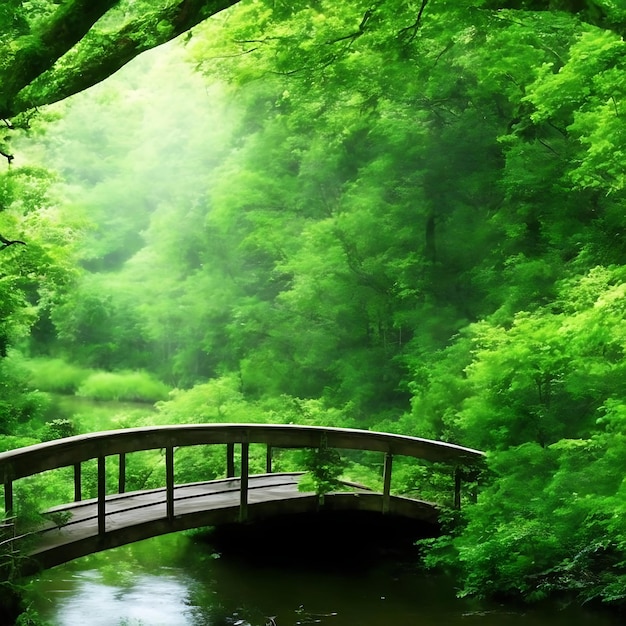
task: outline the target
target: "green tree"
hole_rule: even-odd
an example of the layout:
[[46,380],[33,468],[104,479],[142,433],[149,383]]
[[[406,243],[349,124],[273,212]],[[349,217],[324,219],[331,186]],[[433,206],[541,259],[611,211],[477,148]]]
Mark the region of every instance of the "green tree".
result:
[[[501,326],[484,321],[469,328],[471,362],[463,367],[467,377],[455,411],[447,413],[448,426],[458,439],[493,450],[488,459],[491,475],[475,506],[467,510],[467,524],[455,539],[439,542],[455,548],[465,579],[465,593],[488,595],[501,593],[537,599],[555,591],[568,591],[586,600],[593,599],[622,603],[624,598],[624,540],[626,528],[621,521],[624,458],[623,386],[624,268],[596,268],[584,276],[561,281],[558,301],[531,314],[519,312],[510,326]],[[450,552],[431,553],[430,559],[449,562]]]

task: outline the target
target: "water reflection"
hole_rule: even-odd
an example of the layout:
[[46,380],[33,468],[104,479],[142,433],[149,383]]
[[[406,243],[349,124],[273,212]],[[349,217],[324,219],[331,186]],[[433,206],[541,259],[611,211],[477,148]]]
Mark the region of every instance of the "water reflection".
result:
[[139,574],[129,587],[111,586],[103,583],[96,571],[88,571],[72,579],[72,589],[61,594],[52,592],[48,595],[51,605],[53,623],[65,626],[110,626],[114,624],[135,625],[144,624],[170,626],[187,626],[193,622],[190,607],[186,604],[187,586],[186,581],[172,576]]
[[90,557],[48,571],[32,587],[33,604],[53,626],[282,626],[320,625],[325,626],[441,626],[473,626],[612,626],[618,624],[607,616],[552,605],[523,610],[456,599],[449,581],[420,573],[406,563],[388,560],[367,566],[345,568],[339,560],[309,569],[306,563],[272,563],[235,556],[217,558],[208,545],[195,542],[182,535],[173,535],[150,540]]

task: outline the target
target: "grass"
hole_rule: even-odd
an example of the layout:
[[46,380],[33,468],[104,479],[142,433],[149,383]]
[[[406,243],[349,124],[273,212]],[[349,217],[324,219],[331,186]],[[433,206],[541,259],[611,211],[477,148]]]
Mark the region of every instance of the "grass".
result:
[[170,388],[147,372],[140,371],[105,372],[99,371],[91,374],[84,380],[76,392],[76,396],[89,398],[97,400],[117,401],[154,402],[168,398]]
[[147,372],[126,370],[117,372],[109,372],[83,368],[60,359],[35,358],[22,360],[21,365],[26,371],[29,386],[34,389],[62,395],[73,395],[94,400],[110,401],[153,402],[168,399],[170,388]]
[[69,363],[61,359],[49,359],[39,358],[37,359],[24,360],[22,364],[28,373],[28,383],[31,388],[54,393],[65,394],[73,394],[90,374],[92,371]]

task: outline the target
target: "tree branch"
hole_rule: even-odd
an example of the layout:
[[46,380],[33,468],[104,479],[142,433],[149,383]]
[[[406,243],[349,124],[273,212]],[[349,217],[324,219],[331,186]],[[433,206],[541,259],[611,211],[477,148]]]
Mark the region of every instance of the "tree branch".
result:
[[326,42],[328,45],[347,40],[353,41],[365,33],[367,24],[374,13],[375,9],[371,8],[365,12],[357,30],[352,33],[337,38]]
[[3,52],[5,57],[0,65],[0,83],[2,87],[2,96],[0,96],[0,117],[11,117],[17,112],[12,107],[13,97],[40,75],[52,67],[56,61],[80,41],[100,18],[119,2],[119,0],[65,0],[49,20],[35,31],[17,38],[10,47],[5,46]]
[[429,0],[422,0],[416,19],[414,23],[402,29],[398,33],[398,37],[406,45],[410,44],[416,37],[420,27],[423,14]]
[[[0,83],[3,87],[4,100],[0,102],[0,117],[8,118],[33,107],[53,103],[86,89],[107,78],[142,52],[167,42],[216,13],[234,4],[239,0],[177,0],[164,5],[156,1],[155,10],[137,15],[132,21],[113,33],[98,31],[95,21],[116,5],[120,0],[68,0],[53,18],[31,44],[24,43],[8,66],[7,72],[0,73]],[[73,54],[61,58],[71,48]],[[20,37],[17,42],[26,41]]]
[[[129,11],[135,8],[136,14],[116,32],[100,30],[98,21],[122,5],[122,0],[54,0],[59,6],[49,18],[44,18],[28,33],[26,21],[15,31],[13,39],[8,38],[0,51],[0,118],[8,119],[33,107],[52,103],[86,89],[110,76],[140,53],[173,39],[212,15],[235,4],[239,0],[154,0],[138,3],[129,1],[122,6]],[[616,3],[605,0],[487,0],[480,8],[494,10],[505,9],[529,11],[558,11],[567,12],[592,25],[626,36],[626,19]],[[398,36],[403,43],[410,44],[418,34],[429,0],[420,0],[416,21],[399,31]],[[347,41],[348,46],[365,32],[379,2],[366,11],[357,30],[327,43]],[[119,22],[127,18],[119,11]]]
[[2,150],[0,150],[0,156],[1,156],[7,159],[9,165],[11,165],[11,164],[14,159],[14,155],[7,153]]

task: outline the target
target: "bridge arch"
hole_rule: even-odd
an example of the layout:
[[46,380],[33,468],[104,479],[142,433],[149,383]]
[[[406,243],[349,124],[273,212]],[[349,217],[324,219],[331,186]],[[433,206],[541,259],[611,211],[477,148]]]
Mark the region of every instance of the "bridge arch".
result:
[[[354,485],[354,492],[326,494],[323,509],[342,511],[354,510],[367,511],[435,522],[440,509],[431,503],[391,495],[393,457],[403,455],[458,467],[478,464],[484,455],[480,451],[448,443],[401,435],[356,429],[277,424],[188,424],[136,428],[85,434],[0,453],[0,473],[3,482],[5,515],[10,517],[14,508],[14,483],[20,479],[63,467],[74,467],[74,502],[56,507],[48,512],[70,515],[62,524],[50,524],[36,533],[22,568],[24,573],[56,565],[81,556],[161,534],[198,527],[261,520],[283,513],[308,513],[320,510],[320,500],[316,494],[297,492],[297,482],[301,472],[272,474],[272,455],[275,448],[331,448],[375,451],[384,454],[383,493],[376,493],[361,485]],[[188,485],[177,485],[175,481],[175,449],[194,445],[225,445],[227,478]],[[126,494],[126,454],[153,449],[165,450],[165,486],[161,489]],[[82,463],[97,459],[97,498],[82,500]],[[249,472],[249,444],[266,444],[266,474],[251,476]],[[118,457],[118,493],[106,494],[106,457]],[[454,506],[460,506],[461,472],[455,471]],[[235,445],[240,447],[239,477],[235,476]]]

